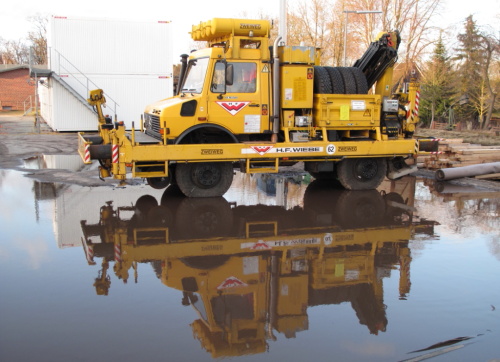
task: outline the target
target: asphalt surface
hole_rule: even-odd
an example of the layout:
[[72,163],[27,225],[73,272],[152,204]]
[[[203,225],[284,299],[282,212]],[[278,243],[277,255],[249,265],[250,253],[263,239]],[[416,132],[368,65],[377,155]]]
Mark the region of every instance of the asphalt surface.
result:
[[[98,178],[98,166],[96,161],[91,165],[85,165],[79,170],[75,171],[60,169],[27,169],[24,160],[43,155],[78,155],[78,138],[76,132],[55,132],[45,123],[35,124],[35,116],[23,116],[19,113],[0,113],[0,169],[10,169],[22,171],[28,176],[42,182],[51,182],[67,184],[75,184],[83,186],[110,186],[125,185],[119,181],[108,177],[104,182]],[[471,178],[464,178],[447,182],[449,183],[476,187],[494,190],[500,190],[500,181],[479,180]],[[413,175],[428,178],[434,178],[435,171],[420,170]],[[131,185],[141,184],[145,181],[138,179],[133,180],[129,179],[124,184]]]
[[43,155],[77,155],[78,140],[76,132],[54,132],[47,124],[42,122],[36,126],[34,116],[24,116],[12,112],[6,113],[0,112],[0,169],[9,169],[22,171],[28,176],[43,182],[50,182],[74,184],[85,186],[113,186],[118,183],[111,179],[104,181],[98,179],[97,165],[85,166],[80,170],[76,171],[58,169],[31,169],[26,167],[24,160]]

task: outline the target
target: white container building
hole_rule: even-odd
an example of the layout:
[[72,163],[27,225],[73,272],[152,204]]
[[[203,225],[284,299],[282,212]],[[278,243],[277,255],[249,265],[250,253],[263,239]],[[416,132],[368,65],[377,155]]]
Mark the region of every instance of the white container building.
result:
[[50,76],[39,88],[41,115],[50,127],[56,131],[96,131],[98,118],[86,102],[90,90],[99,88],[104,90],[107,101],[106,113],[120,121],[124,121],[127,129],[132,128],[132,121],[139,129],[140,119],[146,105],[152,102],[172,96],[173,92],[172,27],[169,21],[142,21],[51,16],[47,39],[48,45]]

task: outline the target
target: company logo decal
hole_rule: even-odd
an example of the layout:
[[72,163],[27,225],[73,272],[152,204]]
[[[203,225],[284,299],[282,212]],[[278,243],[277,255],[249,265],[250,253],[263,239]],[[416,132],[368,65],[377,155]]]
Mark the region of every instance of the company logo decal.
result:
[[224,109],[234,116],[235,115],[248,105],[251,102],[215,102],[219,105]]
[[[282,240],[272,240],[268,241],[260,240],[256,242],[251,242],[241,243],[241,249],[260,250],[269,250],[278,247],[286,247],[298,245],[304,246],[305,245],[317,245],[321,244],[321,238],[317,237],[311,237],[309,238],[288,239]],[[331,245],[331,234],[325,234],[324,241],[325,239],[325,245],[328,241]],[[330,238],[327,236],[330,235]]]
[[269,151],[271,148],[272,150],[272,146],[251,146],[251,150],[252,148],[253,150],[261,155],[263,155]]
[[233,276],[231,277],[229,277],[220,284],[217,288],[217,290],[221,290],[238,287],[244,287],[248,286],[248,285],[237,278]]
[[242,149],[240,153],[245,154],[257,153],[261,155],[268,153],[323,153],[323,147],[280,147],[276,148],[272,146],[252,146],[248,149]]
[[277,153],[314,153],[323,152],[323,147],[279,147],[281,148],[276,148],[275,151]]
[[251,243],[251,246],[249,246],[250,249],[255,250],[266,250],[271,249],[271,246],[266,242],[261,240],[257,241],[259,242]]

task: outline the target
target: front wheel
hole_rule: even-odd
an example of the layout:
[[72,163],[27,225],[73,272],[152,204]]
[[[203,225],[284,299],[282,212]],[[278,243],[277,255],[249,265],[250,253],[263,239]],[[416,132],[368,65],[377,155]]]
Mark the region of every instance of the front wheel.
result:
[[232,164],[228,162],[206,162],[202,163],[191,163],[177,164],[175,176],[178,186],[184,195],[191,197],[218,197],[223,195],[230,187],[233,179],[233,171]]
[[387,171],[387,162],[385,158],[352,158],[348,159],[345,159],[340,162],[337,167],[337,171],[338,179],[344,188],[351,190],[368,190],[377,188],[385,178]]

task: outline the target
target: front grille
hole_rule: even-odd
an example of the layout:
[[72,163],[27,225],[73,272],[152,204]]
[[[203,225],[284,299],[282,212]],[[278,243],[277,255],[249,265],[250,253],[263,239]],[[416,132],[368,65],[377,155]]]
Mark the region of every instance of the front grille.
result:
[[144,125],[146,134],[153,137],[157,139],[161,139],[160,128],[160,123],[159,116],[155,115],[148,114],[144,114],[144,118],[145,122]]

